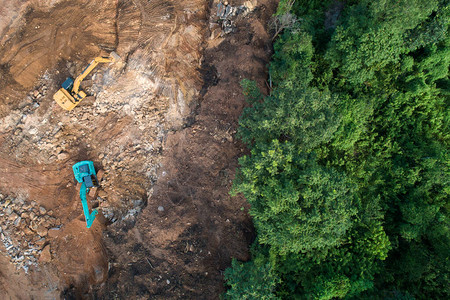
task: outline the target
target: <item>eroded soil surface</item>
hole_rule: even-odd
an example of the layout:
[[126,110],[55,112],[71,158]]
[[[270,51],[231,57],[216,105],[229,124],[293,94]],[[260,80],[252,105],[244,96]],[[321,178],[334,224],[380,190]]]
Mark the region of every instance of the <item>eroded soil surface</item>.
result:
[[[224,35],[217,13],[217,1],[181,0],[90,1],[86,0],[64,1],[0,1],[0,122],[0,222],[1,229],[0,264],[0,299],[58,298],[143,299],[216,299],[223,290],[223,272],[233,257],[244,260],[249,258],[248,247],[253,237],[253,230],[244,199],[228,195],[238,158],[245,149],[234,137],[239,116],[245,104],[239,83],[244,78],[254,79],[265,89],[266,67],[271,51],[271,41],[265,26],[278,1],[229,1],[232,7],[245,6],[245,12],[233,17],[233,31]],[[71,112],[64,111],[53,101],[52,96],[67,76],[76,77],[93,57],[115,50],[122,57],[121,63],[100,66],[83,82],[82,88],[91,95]],[[91,229],[86,228],[71,166],[79,160],[93,160],[96,168],[105,170],[98,193],[89,203],[101,212]]]

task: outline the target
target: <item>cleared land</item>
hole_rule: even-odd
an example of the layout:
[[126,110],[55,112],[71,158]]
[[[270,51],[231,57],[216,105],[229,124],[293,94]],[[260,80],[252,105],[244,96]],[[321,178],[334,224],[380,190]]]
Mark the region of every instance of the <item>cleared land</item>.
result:
[[[216,15],[217,1],[78,1],[1,1],[0,52],[0,189],[2,241],[1,245],[0,296],[16,298],[74,296],[94,293],[103,298],[125,297],[146,298],[217,298],[222,289],[222,272],[230,264],[231,256],[247,260],[253,229],[242,198],[230,198],[228,192],[242,147],[234,138],[238,118],[245,103],[239,83],[244,77],[256,80],[265,87],[266,67],[271,51],[271,40],[265,29],[268,19],[273,12],[277,1],[246,1],[250,12],[234,19],[235,32],[222,36]],[[63,111],[51,98],[67,76],[77,76],[93,57],[113,50],[122,57],[124,63],[117,67],[101,66],[85,80],[83,88],[93,96],[71,112]],[[89,231],[86,227],[71,168],[76,161],[93,160],[97,168],[105,171],[98,197],[89,203],[104,212]],[[242,5],[245,1],[233,1],[232,5]]]

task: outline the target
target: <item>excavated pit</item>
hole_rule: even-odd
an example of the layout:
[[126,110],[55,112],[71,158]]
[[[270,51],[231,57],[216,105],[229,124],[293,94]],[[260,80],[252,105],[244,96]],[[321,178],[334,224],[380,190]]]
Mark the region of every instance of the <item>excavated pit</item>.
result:
[[[253,230],[248,215],[240,208],[247,206],[242,198],[231,198],[227,195],[242,146],[232,138],[244,103],[238,82],[245,77],[256,79],[263,88],[266,75],[265,65],[271,53],[270,39],[263,26],[275,9],[276,1],[235,1],[230,5],[245,5],[249,10],[234,20],[235,30],[225,36],[216,14],[218,1],[183,0],[179,1],[109,0],[48,0],[44,1],[0,0],[0,159],[0,235],[0,260],[5,266],[0,272],[0,297],[21,299],[42,298],[82,298],[89,294],[106,299],[129,296],[133,298],[217,298],[221,290],[222,272],[229,264],[232,256],[247,260]],[[102,211],[90,230],[86,228],[71,166],[81,160],[92,160],[97,168],[105,171],[97,197],[89,203]],[[100,65],[83,81],[82,88],[91,96],[70,112],[62,110],[51,98],[67,76],[77,77],[93,57],[116,51],[123,60],[118,64]]]

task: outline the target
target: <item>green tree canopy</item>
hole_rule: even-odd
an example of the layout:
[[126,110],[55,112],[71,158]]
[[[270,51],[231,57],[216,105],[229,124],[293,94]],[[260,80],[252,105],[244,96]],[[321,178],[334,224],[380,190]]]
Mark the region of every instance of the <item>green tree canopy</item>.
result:
[[[230,288],[226,294],[232,299],[271,297],[286,299],[332,299],[336,298],[403,299],[450,299],[449,264],[448,256],[450,243],[448,214],[449,202],[449,91],[450,39],[448,35],[450,8],[447,0],[360,0],[346,1],[341,7],[332,1],[281,0],[279,14],[296,14],[296,23],[277,35],[270,69],[270,79],[274,85],[270,95],[263,96],[254,83],[244,79],[242,86],[250,106],[244,110],[240,120],[239,137],[250,147],[250,154],[239,158],[240,167],[234,180],[233,193],[243,193],[251,205],[250,213],[254,220],[257,236],[253,253],[255,260],[244,264],[234,263],[226,278]],[[262,288],[254,293],[242,292],[259,283]],[[331,16],[337,16],[333,26],[325,26]],[[259,274],[266,267],[268,278]],[[250,274],[244,279],[238,274]]]

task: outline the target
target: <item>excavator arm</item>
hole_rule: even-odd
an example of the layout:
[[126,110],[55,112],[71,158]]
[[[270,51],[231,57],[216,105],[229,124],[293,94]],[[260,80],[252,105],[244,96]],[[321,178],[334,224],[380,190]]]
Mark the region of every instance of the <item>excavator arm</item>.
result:
[[83,211],[85,216],[86,224],[86,228],[90,228],[92,224],[95,219],[95,217],[98,213],[98,212],[95,208],[90,214],[89,209],[87,202],[87,194],[89,190],[86,186],[84,182],[83,182],[80,189],[80,195]]
[[86,93],[80,90],[81,83],[86,76],[100,63],[116,62],[121,59],[115,52],[111,52],[109,57],[98,57],[94,58],[91,62],[78,77],[74,80],[70,77],[66,79],[62,85],[62,88],[55,93],[53,97],[56,102],[63,108],[70,111],[76,106],[86,97]]
[[78,94],[80,85],[86,76],[88,76],[91,71],[100,63],[104,63],[113,62],[115,61],[114,57],[95,57],[80,75],[75,79],[72,90],[72,94]]
[[89,192],[89,188],[93,187],[97,187],[99,184],[96,174],[93,162],[91,161],[82,161],[77,163],[72,166],[75,178],[77,182],[81,183],[79,193],[86,222],[86,227],[90,228],[98,212],[95,208],[90,214],[87,200],[87,193]]

